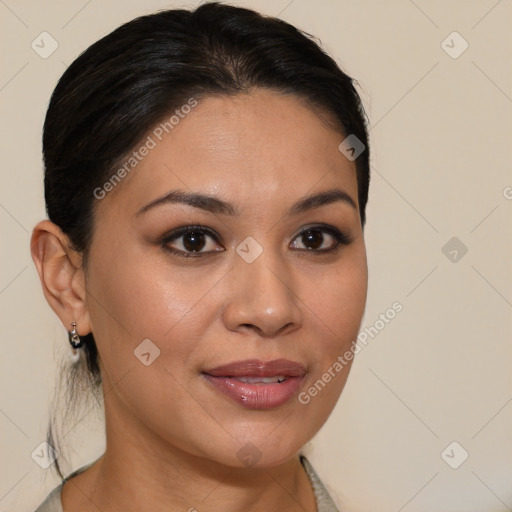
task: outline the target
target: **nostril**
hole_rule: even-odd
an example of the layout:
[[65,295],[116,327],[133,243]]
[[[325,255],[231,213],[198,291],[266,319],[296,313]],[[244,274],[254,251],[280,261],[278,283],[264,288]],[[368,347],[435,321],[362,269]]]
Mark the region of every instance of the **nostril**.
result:
[[256,330],[260,335],[262,332],[262,331],[260,328],[253,324],[247,323],[243,323],[245,324],[241,324],[241,328],[242,327],[252,330]]

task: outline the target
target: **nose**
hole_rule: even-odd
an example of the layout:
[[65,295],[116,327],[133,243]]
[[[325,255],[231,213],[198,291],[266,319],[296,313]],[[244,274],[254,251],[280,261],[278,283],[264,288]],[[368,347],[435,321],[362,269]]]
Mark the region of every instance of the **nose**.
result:
[[230,271],[228,287],[230,291],[222,313],[224,324],[229,330],[237,332],[256,332],[258,336],[268,338],[289,333],[301,327],[302,323],[302,315],[299,307],[300,299],[297,295],[291,273],[284,264],[280,264],[274,259],[266,257],[264,252],[257,260],[251,263],[247,263],[241,259],[235,263],[235,267]]

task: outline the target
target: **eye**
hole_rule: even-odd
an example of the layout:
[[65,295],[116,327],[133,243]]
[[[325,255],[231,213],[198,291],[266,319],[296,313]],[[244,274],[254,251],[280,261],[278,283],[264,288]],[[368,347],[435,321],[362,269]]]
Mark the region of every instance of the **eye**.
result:
[[207,253],[219,252],[225,250],[218,242],[218,236],[211,230],[203,226],[186,226],[178,229],[166,235],[162,242],[163,247],[170,252],[182,257],[198,257]]
[[[164,249],[178,256],[186,258],[195,258],[226,250],[219,242],[219,237],[212,229],[199,225],[191,225],[179,228],[166,235],[160,242]],[[349,237],[333,226],[309,226],[301,231],[290,245],[294,250],[316,254],[323,254],[336,251],[342,245],[348,245],[351,241]]]
[[332,252],[339,249],[340,245],[346,245],[350,243],[349,237],[334,227],[329,226],[312,226],[305,229],[295,238],[291,245],[293,249],[303,251],[310,251],[314,253],[325,253]]

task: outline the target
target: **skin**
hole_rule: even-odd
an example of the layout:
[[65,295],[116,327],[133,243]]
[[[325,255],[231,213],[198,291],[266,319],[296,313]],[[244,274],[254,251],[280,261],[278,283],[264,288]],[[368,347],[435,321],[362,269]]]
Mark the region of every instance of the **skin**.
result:
[[[261,89],[232,97],[206,97],[163,139],[112,192],[95,204],[94,230],[87,268],[83,268],[81,255],[70,250],[66,236],[51,221],[41,221],[33,231],[32,252],[47,300],[68,330],[74,320],[81,335],[93,332],[98,346],[105,398],[107,450],[92,468],[65,483],[62,495],[64,511],[183,511],[195,508],[200,511],[317,510],[312,489],[296,453],[315,435],[333,410],[349,374],[349,364],[305,406],[295,398],[274,409],[254,410],[245,408],[220,393],[204,380],[201,370],[244,359],[269,360],[283,358],[302,363],[308,370],[300,390],[305,391],[351,346],[358,333],[366,299],[367,265],[363,233],[358,210],[355,164],[344,157],[337,148],[345,135],[299,98]],[[231,204],[240,215],[212,213],[187,204],[164,203],[137,215],[144,206],[176,189],[210,195]],[[168,247],[184,250],[183,238],[164,244],[161,239],[171,230],[192,224],[207,226],[219,235],[218,241],[208,236],[198,258],[184,258],[169,252]],[[338,245],[328,232],[320,231],[320,245],[308,250],[300,231],[312,224],[325,224],[348,234],[351,242],[328,254],[317,250]],[[288,209],[301,198],[336,188],[347,194],[357,207],[340,200],[291,215]],[[263,247],[263,253],[250,265],[236,253],[237,246],[250,235]],[[133,354],[144,338],[159,346],[160,356],[146,367]],[[263,454],[257,464],[247,468],[236,453],[250,442]]]

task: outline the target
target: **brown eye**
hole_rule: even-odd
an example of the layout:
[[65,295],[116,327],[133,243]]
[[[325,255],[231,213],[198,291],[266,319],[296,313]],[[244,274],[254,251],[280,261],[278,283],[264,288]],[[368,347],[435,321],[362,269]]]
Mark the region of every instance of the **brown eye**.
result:
[[214,252],[223,251],[224,249],[217,241],[218,237],[210,230],[204,227],[198,226],[188,226],[176,230],[167,236],[162,242],[163,247],[170,252],[185,257],[198,257],[205,254]]
[[301,242],[305,245],[307,249],[317,249],[321,247],[324,240],[324,236],[320,231],[316,230],[308,230],[303,232],[301,236]]
[[206,238],[204,234],[199,232],[190,232],[183,236],[183,240],[182,243],[185,250],[190,251],[196,252],[201,250],[205,245],[205,238]]
[[340,245],[346,245],[350,243],[349,237],[334,227],[326,227],[319,226],[317,227],[309,227],[302,231],[294,240],[291,245],[293,249],[301,251],[310,251],[313,253],[326,253],[338,249]]

